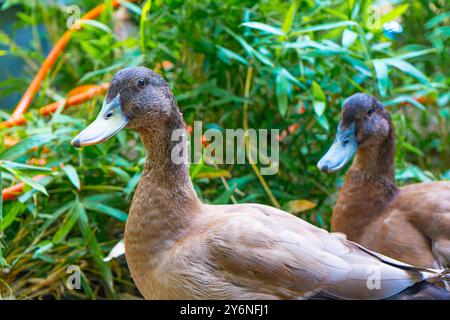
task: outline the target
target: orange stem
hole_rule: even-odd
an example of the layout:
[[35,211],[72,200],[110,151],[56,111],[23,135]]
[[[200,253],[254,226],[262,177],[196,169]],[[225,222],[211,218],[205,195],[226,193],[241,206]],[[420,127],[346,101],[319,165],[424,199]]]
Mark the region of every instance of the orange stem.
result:
[[[65,32],[52,49],[44,61],[35,77],[20,100],[12,114],[10,121],[22,123],[22,115],[26,112],[46,75],[53,66],[57,59],[68,43],[75,28],[72,28]],[[83,15],[81,19],[84,20],[94,19],[100,15],[105,9],[105,4],[101,4]],[[119,5],[119,1],[113,0],[113,6],[116,7]]]
[[[43,107],[39,111],[39,113],[44,116],[50,115],[56,111],[60,106],[64,105],[68,107],[77,105],[82,103],[98,95],[105,93],[108,89],[109,83],[107,83],[100,85],[90,86],[84,91],[80,91],[76,88],[71,91],[79,92],[70,96],[66,99],[51,103]],[[1,123],[0,122],[0,127],[11,127],[21,125],[26,123],[25,116],[21,115],[15,118],[13,117]],[[86,87],[85,85],[81,87]]]
[[[22,182],[2,190],[2,199],[5,200],[10,200],[14,199],[22,193],[25,186],[25,182]],[[38,175],[34,177],[33,176],[33,180],[38,181],[47,176],[44,175]]]

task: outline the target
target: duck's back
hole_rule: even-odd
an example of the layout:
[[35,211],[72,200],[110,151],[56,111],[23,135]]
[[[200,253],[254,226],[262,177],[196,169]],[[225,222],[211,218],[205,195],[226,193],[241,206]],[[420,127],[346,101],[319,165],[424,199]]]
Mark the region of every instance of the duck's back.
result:
[[146,298],[197,299],[302,299],[313,298],[317,296],[344,299],[374,299],[387,298],[404,290],[421,279],[423,275],[418,272],[412,272],[384,263],[345,239],[343,235],[331,234],[287,213],[270,207],[253,204],[245,205],[215,206],[204,206],[203,212],[193,222],[190,232],[186,233],[186,238],[173,242],[171,247],[160,255],[160,261],[156,267],[146,273],[147,279],[141,276],[143,283],[136,282]]
[[394,202],[369,225],[365,231],[360,243],[370,249],[410,264],[433,268],[450,266],[450,181],[435,182],[412,184],[400,188],[400,192]]

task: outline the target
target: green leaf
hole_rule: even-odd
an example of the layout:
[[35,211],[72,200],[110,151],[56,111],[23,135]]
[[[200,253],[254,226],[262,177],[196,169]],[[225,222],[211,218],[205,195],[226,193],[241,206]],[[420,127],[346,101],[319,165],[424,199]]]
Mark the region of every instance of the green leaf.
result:
[[296,1],[293,1],[287,13],[286,14],[284,21],[281,28],[284,33],[289,33],[292,27],[294,21],[295,15],[297,11],[297,5]]
[[19,202],[15,202],[13,206],[9,208],[9,209],[5,216],[1,219],[0,224],[0,231],[4,231],[10,225],[14,222],[16,217],[20,214],[25,211],[26,207],[25,205]]
[[226,190],[213,201],[213,204],[228,204],[233,194],[236,187],[234,186],[233,186]]
[[142,11],[140,7],[135,4],[128,1],[123,0],[119,0],[119,3],[130,11],[140,16],[142,13]]
[[430,29],[440,24],[441,22],[445,22],[446,20],[450,18],[450,11],[447,11],[435,16],[427,22],[425,26],[426,26],[427,29]]
[[394,105],[407,102],[408,103],[419,109],[423,111],[426,110],[426,107],[422,104],[409,96],[400,96],[386,102],[385,105],[386,106]]
[[417,51],[409,52],[399,55],[398,54],[395,58],[403,60],[409,59],[437,52],[438,51],[434,48],[430,49],[426,49]]
[[313,81],[312,84],[312,89],[313,95],[315,99],[316,100],[325,102],[326,101],[326,97],[322,89],[319,84],[315,81]]
[[322,89],[318,83],[314,81],[312,83],[312,92],[314,97],[313,106],[314,111],[318,117],[322,116],[325,110],[326,106],[326,98],[324,93]]
[[137,172],[129,181],[127,185],[124,190],[124,191],[127,196],[130,196],[132,192],[134,192],[135,189],[137,185],[140,180],[142,174],[141,172]]
[[267,65],[271,67],[275,66],[274,65],[272,61],[267,57],[261,53],[255,50],[254,49],[253,54],[258,60]]
[[400,16],[405,12],[406,12],[409,7],[409,4],[403,4],[395,8],[389,12],[385,15],[380,18],[380,24],[382,25],[389,21],[394,20]]
[[127,220],[128,216],[126,213],[118,209],[109,206],[104,204],[92,202],[84,200],[83,204],[87,209],[101,213],[106,214],[120,221],[124,222]]
[[288,92],[291,86],[287,79],[285,73],[281,72],[279,72],[276,78],[276,88],[277,104],[279,112],[282,117],[285,117],[286,114],[288,109]]
[[223,29],[229,34],[237,41],[238,41],[248,55],[252,57],[254,52],[256,52],[251,45],[250,45],[240,36],[236,34],[231,30],[228,28],[224,27]]
[[143,4],[140,20],[140,45],[141,51],[144,55],[146,50],[145,43],[145,26],[146,22],[148,19],[148,15],[151,9],[152,4],[152,0],[148,0]]
[[316,114],[316,118],[320,126],[326,130],[327,131],[329,131],[329,124],[327,118],[326,119],[325,115],[317,116]]
[[342,45],[344,48],[348,48],[352,46],[358,37],[358,33],[355,32],[348,29],[345,29],[342,35]]
[[62,227],[58,229],[58,230],[53,237],[52,240],[53,243],[58,244],[62,243],[65,239],[74,226],[78,219],[78,212],[76,209],[76,203],[75,203],[71,210],[70,210]]
[[356,26],[357,24],[356,22],[352,21],[340,21],[342,22],[338,22],[323,24],[316,25],[299,29],[293,32],[293,35],[297,36],[298,35],[305,33],[317,31],[321,31],[339,28],[341,27]]
[[28,171],[47,172],[52,172],[52,168],[34,166],[15,162],[11,162],[6,160],[0,160],[0,167],[4,167],[15,170],[24,171]]
[[382,97],[386,96],[389,82],[388,73],[388,69],[386,63],[382,60],[376,59],[372,61],[375,71],[377,79],[378,90],[380,94]]
[[248,65],[248,62],[240,55],[228,49],[221,46],[216,46],[218,49],[218,55],[221,60],[229,64],[231,64],[231,60],[234,60],[239,62],[245,65]]
[[73,166],[69,165],[64,165],[62,168],[62,169],[68,178],[70,182],[74,185],[76,189],[80,190],[80,180],[76,170]]
[[[3,189],[2,183],[3,185],[2,177],[2,173],[0,170],[0,226],[1,226],[3,218],[3,197],[1,192]],[[0,248],[1,250],[1,246],[0,244]],[[1,254],[0,257],[1,259]]]
[[314,102],[313,100],[313,108],[318,117],[322,116],[325,110],[325,103],[323,101],[319,101],[315,100]]
[[112,30],[106,25],[96,20],[88,20],[90,19],[84,20],[80,20],[81,25],[84,26],[89,26],[103,31],[107,33],[112,33]]
[[52,134],[39,134],[27,138],[19,142],[13,146],[0,153],[0,159],[10,159],[8,160],[14,159],[24,154],[29,150],[35,147],[38,147],[42,145],[47,143],[56,138],[56,136]]
[[245,22],[240,25],[246,27],[247,27],[263,31],[267,33],[268,33],[281,36],[286,36],[286,33],[282,30],[266,24],[258,22]]
[[45,187],[43,185],[29,177],[19,174],[18,173],[17,177],[26,184],[44,194],[47,196],[48,196],[48,194]]
[[425,84],[430,85],[430,83],[426,76],[420,71],[411,64],[403,60],[398,59],[394,58],[389,58],[387,59],[383,59],[384,62],[389,65],[394,67],[411,76],[415,78],[421,82]]
[[103,262],[103,254],[101,250],[97,240],[94,234],[91,230],[89,224],[88,217],[85,210],[81,202],[77,201],[76,204],[75,209],[77,212],[79,227],[84,239],[88,245],[90,254],[99,269],[103,279],[107,284],[109,290],[113,293],[113,278],[111,270],[107,263]]

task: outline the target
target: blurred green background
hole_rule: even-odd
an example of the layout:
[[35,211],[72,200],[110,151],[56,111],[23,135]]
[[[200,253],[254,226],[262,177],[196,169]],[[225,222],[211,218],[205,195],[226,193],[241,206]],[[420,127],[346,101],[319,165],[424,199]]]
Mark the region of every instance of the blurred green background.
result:
[[[238,0],[200,1],[184,0],[120,2],[123,9],[113,10],[111,1],[105,0],[107,8],[100,17],[73,34],[69,44],[44,81],[26,116],[27,125],[1,129],[0,154],[1,190],[22,181],[26,184],[25,193],[15,200],[2,202],[0,213],[0,298],[96,299],[113,298],[132,299],[140,296],[131,280],[123,256],[105,263],[104,258],[122,237],[128,209],[141,169],[145,153],[135,132],[125,131],[105,144],[77,150],[69,143],[76,133],[94,119],[101,106],[102,95],[68,110],[59,110],[50,117],[42,117],[37,112],[39,107],[65,98],[70,90],[83,84],[101,84],[109,81],[115,72],[127,66],[144,64],[162,74],[173,89],[187,125],[192,125],[195,119],[203,121],[205,129],[243,128],[246,121],[250,128],[278,129],[286,135],[280,143],[280,170],[278,174],[264,177],[271,192],[282,208],[328,230],[330,216],[345,170],[335,175],[325,175],[317,170],[316,163],[332,142],[343,100],[356,92],[375,94],[391,112],[397,130],[397,182],[401,184],[450,178],[449,103],[449,58],[450,14],[448,1],[364,1],[352,0],[244,1]],[[0,118],[5,121],[36,73],[52,46],[67,29],[68,6],[77,5],[83,14],[103,1],[33,1],[7,0],[0,3]],[[218,204],[252,202],[274,205],[250,165],[213,165],[197,164],[190,167],[196,190],[203,201]],[[66,286],[68,265],[78,265],[82,272],[81,290],[69,290]],[[403,32],[391,32],[382,26],[394,20]],[[21,141],[13,147],[6,143],[6,136]],[[47,174],[46,178],[37,182],[30,178],[37,174]],[[250,85],[248,99],[244,95],[246,84]],[[254,72],[250,82],[247,76],[249,68]]]

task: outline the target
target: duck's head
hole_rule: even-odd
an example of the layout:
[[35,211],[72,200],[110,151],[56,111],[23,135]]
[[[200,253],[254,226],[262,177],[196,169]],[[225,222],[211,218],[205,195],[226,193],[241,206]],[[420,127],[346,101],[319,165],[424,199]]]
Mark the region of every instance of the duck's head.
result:
[[156,73],[149,69],[144,67],[131,67],[119,71],[112,79],[100,112],[95,120],[72,140],[72,146],[79,147],[93,145],[106,141],[119,131],[125,127],[139,130],[140,128],[156,126],[164,123],[171,115],[173,111],[178,111],[169,87],[163,78]]
[[390,130],[390,124],[389,115],[380,102],[373,96],[361,93],[358,93],[348,98],[344,103],[339,124],[334,142],[326,154],[322,157],[317,166],[322,172],[336,172],[345,166],[352,158],[358,149],[369,148],[381,144],[388,137]]

